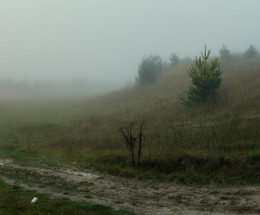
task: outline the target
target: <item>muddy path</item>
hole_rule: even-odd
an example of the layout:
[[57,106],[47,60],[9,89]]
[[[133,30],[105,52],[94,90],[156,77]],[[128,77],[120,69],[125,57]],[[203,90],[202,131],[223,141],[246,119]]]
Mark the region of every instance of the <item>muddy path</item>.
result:
[[63,198],[67,198],[77,201],[83,201],[111,206],[116,209],[124,209],[143,214],[158,214],[162,215],[181,214],[210,214],[214,215],[219,214],[260,214],[260,187],[226,188],[217,188],[213,186],[184,186],[171,183],[140,182],[136,181],[132,181],[94,174],[86,170],[70,166],[41,167],[25,166],[15,163],[11,160],[0,160],[0,179],[10,184],[20,186],[26,189],[35,190],[41,193],[47,193],[54,197]]

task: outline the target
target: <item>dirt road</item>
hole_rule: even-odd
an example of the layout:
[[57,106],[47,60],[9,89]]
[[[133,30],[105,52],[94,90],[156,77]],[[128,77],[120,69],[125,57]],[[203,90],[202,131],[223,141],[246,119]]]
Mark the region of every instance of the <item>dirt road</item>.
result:
[[94,174],[88,171],[71,166],[41,167],[25,166],[15,163],[11,160],[0,160],[0,179],[10,184],[17,185],[30,190],[35,190],[41,193],[49,193],[52,197],[67,198],[77,201],[83,201],[111,206],[116,209],[125,209],[144,214],[158,214],[162,215],[183,214],[208,214],[260,214],[260,187],[228,188],[217,188],[213,186],[183,186],[170,183],[140,182],[136,181],[132,181]]

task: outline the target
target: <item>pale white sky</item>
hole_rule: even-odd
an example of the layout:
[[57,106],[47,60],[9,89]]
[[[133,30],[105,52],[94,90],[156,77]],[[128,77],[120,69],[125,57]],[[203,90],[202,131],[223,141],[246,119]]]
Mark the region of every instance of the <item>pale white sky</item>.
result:
[[223,43],[233,52],[244,52],[252,43],[260,50],[260,30],[259,25],[260,15],[259,11],[260,5],[260,0],[143,0],[0,0],[0,78],[7,78],[35,80],[47,80],[68,79],[78,77],[83,77],[92,81],[99,80],[115,81],[123,84],[134,79],[137,74],[138,66],[144,56],[152,54],[159,54],[166,62],[173,51],[182,57],[199,55],[205,44],[211,49],[212,53],[217,55]]

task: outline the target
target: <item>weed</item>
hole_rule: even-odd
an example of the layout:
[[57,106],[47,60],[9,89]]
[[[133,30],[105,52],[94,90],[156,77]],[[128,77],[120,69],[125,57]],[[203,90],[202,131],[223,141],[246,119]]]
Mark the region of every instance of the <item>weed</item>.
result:
[[93,197],[90,195],[84,195],[85,198],[90,199]]
[[238,203],[238,199],[233,197],[232,197],[230,201],[230,205],[237,205]]
[[207,204],[209,201],[208,197],[204,195],[203,197],[202,195],[202,200],[201,198],[200,203],[205,204]]
[[94,186],[96,184],[93,182],[83,181],[79,183],[79,186],[83,186],[90,187]]
[[117,200],[113,202],[116,204],[123,204],[125,202],[121,200]]
[[108,189],[114,190],[118,188],[117,186],[112,186]]
[[136,201],[132,201],[130,204],[133,206],[137,206],[141,203],[137,201]]

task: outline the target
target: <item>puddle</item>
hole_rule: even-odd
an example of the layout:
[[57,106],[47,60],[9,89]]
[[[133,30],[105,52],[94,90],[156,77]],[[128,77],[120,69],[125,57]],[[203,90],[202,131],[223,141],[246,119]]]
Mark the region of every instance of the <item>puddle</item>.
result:
[[68,170],[66,171],[65,172],[69,174],[74,175],[85,177],[89,179],[95,179],[100,177],[91,173],[81,172],[70,171]]
[[3,160],[5,159],[0,159],[0,166],[4,166],[6,164],[14,162],[10,159],[7,159]]

